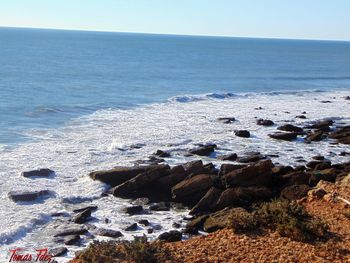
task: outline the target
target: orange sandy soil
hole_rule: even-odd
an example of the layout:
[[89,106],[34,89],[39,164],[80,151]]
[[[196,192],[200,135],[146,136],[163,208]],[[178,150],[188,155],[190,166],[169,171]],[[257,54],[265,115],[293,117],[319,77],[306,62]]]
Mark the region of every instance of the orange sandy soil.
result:
[[[328,225],[332,236],[328,241],[313,244],[307,243],[297,242],[285,237],[281,237],[276,233],[269,232],[259,235],[243,235],[235,234],[232,230],[228,229],[221,230],[206,236],[196,237],[186,241],[164,244],[170,251],[172,260],[167,262],[276,262],[350,262],[350,219],[343,214],[347,210],[350,214],[350,208],[346,206],[344,202],[340,201],[333,201],[326,197],[319,199],[305,198],[301,202],[309,213],[314,216],[322,218]],[[350,200],[350,188],[349,184],[343,186],[325,183],[321,186],[329,193],[336,193],[345,199]],[[73,259],[72,263],[79,263]]]

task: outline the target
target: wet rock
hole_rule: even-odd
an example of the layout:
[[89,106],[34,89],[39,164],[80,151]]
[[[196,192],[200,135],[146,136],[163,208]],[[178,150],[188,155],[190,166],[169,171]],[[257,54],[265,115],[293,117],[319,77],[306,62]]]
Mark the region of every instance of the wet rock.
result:
[[171,156],[168,152],[160,150],[156,150],[158,151],[154,154],[162,158],[170,157]]
[[86,206],[81,208],[75,209],[72,211],[76,213],[82,212],[86,210],[90,210],[92,213],[92,211],[96,211],[98,207],[96,206]]
[[246,130],[238,130],[234,132],[237,137],[249,138],[250,136],[250,132]]
[[203,216],[199,216],[193,219],[189,222],[187,223],[186,228],[190,228],[201,229],[203,228],[204,223],[209,216],[207,215],[201,215]]
[[172,231],[161,233],[163,234],[159,235],[158,239],[165,242],[174,242],[181,241],[182,239],[182,233],[180,231],[174,230],[170,230]]
[[[168,165],[158,165],[145,172],[140,174],[124,183],[117,186],[111,189],[111,191],[114,196],[121,197],[129,198],[131,197],[138,196],[139,195],[141,191],[146,191],[148,186],[152,187],[151,186],[152,183],[161,177],[169,174],[170,168]],[[151,191],[150,194],[152,194]]]
[[335,130],[335,131],[331,133],[329,137],[332,139],[334,139],[339,143],[346,144],[350,144],[350,126],[343,126],[345,127],[340,127]]
[[214,177],[211,175],[204,174],[200,175],[197,175],[191,178],[185,180],[176,185],[172,188],[172,195],[174,200],[180,202],[187,204],[197,203],[207,191],[213,184],[214,182]]
[[138,214],[143,212],[143,207],[140,205],[136,205],[138,206],[130,206],[123,209],[124,212],[130,215],[133,215]]
[[324,134],[325,133],[321,130],[319,130],[312,132],[308,133],[305,139],[305,140],[309,142],[314,141],[320,141],[326,137]]
[[270,182],[271,176],[271,170],[273,166],[271,160],[264,160],[252,165],[248,166],[231,172],[223,176],[224,183],[228,186],[247,186],[268,185]]
[[285,124],[285,125],[280,126],[276,129],[283,131],[293,132],[302,133],[303,131],[303,129],[299,127],[289,124]]
[[56,235],[55,233],[54,237],[66,236],[73,235],[80,235],[84,234],[88,232],[86,228],[82,227],[64,227],[64,229],[60,230]]
[[312,188],[310,186],[301,184],[303,185],[293,185],[285,187],[281,192],[281,197],[285,198],[289,200],[297,200],[307,196],[308,191]]
[[273,126],[274,124],[275,123],[271,120],[267,119],[258,119],[256,123],[257,125],[266,126]]
[[152,228],[148,228],[147,231],[148,234],[152,234],[154,231],[154,229]]
[[291,132],[277,132],[275,133],[269,134],[268,136],[274,139],[282,140],[287,141],[291,141],[296,139],[298,134],[299,133]]
[[237,158],[238,157],[236,153],[231,153],[233,154],[224,155],[217,158],[224,161],[235,161]]
[[237,120],[233,117],[221,117],[223,118],[218,118],[218,121],[223,123],[228,124],[236,121]]
[[308,118],[304,115],[298,115],[294,118],[304,119]]
[[189,153],[192,154],[202,156],[208,156],[212,153],[214,152],[215,148],[217,148],[218,147],[214,144],[208,144],[210,145],[206,145],[190,150]]
[[241,157],[237,158],[237,162],[243,163],[247,163],[256,162],[260,160],[265,159],[266,157],[262,155],[258,152],[247,152],[249,153],[245,153],[245,155]]
[[155,203],[150,205],[149,209],[152,211],[169,211],[170,209],[170,204],[166,202],[158,202],[160,203]]
[[324,156],[316,155],[318,156],[314,156],[311,158],[318,161],[322,161],[326,158]]
[[51,213],[50,216],[53,217],[65,217],[69,215],[67,212],[53,212],[55,213]]
[[50,249],[48,253],[50,255],[53,257],[58,257],[62,256],[68,252],[68,249],[65,247],[58,247],[56,248]]
[[273,175],[283,175],[293,171],[294,170],[293,167],[289,166],[276,166],[272,168],[272,171]]
[[339,156],[346,156],[350,155],[350,152],[343,151],[339,153]]
[[186,227],[182,232],[186,234],[193,235],[198,235],[198,229],[194,228]]
[[215,187],[211,187],[208,191],[195,206],[191,209],[190,214],[192,215],[196,214],[200,212],[206,212],[210,211],[214,208],[222,193],[222,190],[218,189]]
[[192,161],[185,164],[183,166],[187,174],[198,174],[202,172],[203,172],[204,166],[202,161],[200,160],[195,160],[197,161]]
[[138,222],[138,223],[145,226],[149,226],[150,224],[150,222],[148,220],[144,219],[143,219]]
[[96,232],[95,230],[95,234],[101,236],[109,237],[114,238],[118,238],[124,235],[119,231],[114,230],[110,229],[99,228]]
[[[166,176],[161,177],[156,181],[159,186],[160,189],[169,189],[173,187],[175,185],[183,180],[188,176],[188,173],[181,164],[170,169],[170,174]],[[203,163],[200,162],[200,166],[199,170],[202,171],[203,169]]]
[[125,231],[135,231],[139,228],[138,227],[137,223],[134,223],[129,226],[125,228]]
[[345,99],[346,100],[350,100],[350,96],[345,96],[344,100]]
[[64,239],[64,244],[67,245],[78,245],[78,242],[79,244],[81,239],[79,235],[69,235],[71,236],[66,236]]
[[91,215],[91,210],[89,209],[87,209],[83,211],[74,216],[71,220],[73,222],[78,224],[82,224],[88,221],[89,219],[90,221]]
[[321,101],[321,103],[330,103],[332,102],[328,100],[325,100]]
[[328,128],[333,125],[334,121],[330,119],[324,119],[326,120],[321,120],[317,121],[312,124],[308,126],[306,126],[306,128],[311,129],[319,129],[323,130],[324,128]]
[[306,164],[307,167],[312,169],[316,169],[316,166],[322,164],[324,165],[320,166],[318,167],[327,167],[324,169],[326,169],[330,168],[331,164],[331,162],[327,160],[319,161],[314,160],[316,161],[311,161]]
[[172,227],[176,228],[180,228],[181,226],[181,224],[174,222],[172,225]]
[[48,190],[42,190],[40,191],[31,191],[33,192],[27,191],[12,191],[8,193],[8,197],[14,201],[15,202],[27,202],[34,201],[40,198],[43,199],[49,198],[54,193]]
[[155,166],[137,166],[133,167],[117,167],[113,169],[109,170],[101,171],[96,171],[89,174],[90,177],[94,180],[98,180],[105,183],[109,184],[112,186],[116,186],[121,184],[137,176],[137,175],[145,172],[155,168]]
[[24,177],[49,177],[54,175],[55,173],[54,171],[46,168],[41,169],[22,172],[21,175]]

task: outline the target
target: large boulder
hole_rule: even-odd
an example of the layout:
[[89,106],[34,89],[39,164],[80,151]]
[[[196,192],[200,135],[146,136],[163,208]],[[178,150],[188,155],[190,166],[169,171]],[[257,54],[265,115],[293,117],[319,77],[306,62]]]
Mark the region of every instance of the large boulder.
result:
[[230,164],[222,164],[220,167],[219,175],[224,175],[235,170],[240,169],[244,167],[246,167],[246,165]]
[[212,185],[213,185],[215,176],[206,174],[200,174],[202,175],[197,175],[183,181],[179,183],[172,188],[172,195],[174,200],[186,204],[194,204],[198,202]]
[[274,133],[268,135],[268,136],[274,139],[282,140],[287,141],[291,141],[296,139],[298,134],[299,133],[293,132],[276,132]]
[[210,144],[208,145],[204,145],[196,148],[189,151],[190,154],[202,156],[208,156],[212,153],[214,152],[215,148],[217,148],[218,147],[214,144]]
[[231,217],[232,213],[235,209],[244,209],[242,208],[236,208],[228,209],[230,208],[226,208],[210,215],[205,221],[203,225],[203,230],[207,232],[214,232],[214,231],[228,227],[230,224]]
[[[160,189],[166,190],[170,189],[169,190],[175,185],[183,180],[187,177],[188,173],[181,164],[170,169],[170,174],[166,176],[162,177],[161,177],[157,180],[157,184],[159,184]],[[203,164],[197,163],[200,167],[199,170],[202,170],[203,168]]]
[[340,127],[335,130],[335,131],[331,133],[329,137],[333,139],[337,140],[337,142],[344,144],[350,144],[350,126],[343,126],[345,127]]
[[222,193],[222,190],[219,189],[215,187],[211,187],[208,191],[195,206],[191,209],[190,213],[191,215],[196,214],[202,212],[208,212],[212,210],[215,207],[218,200]]
[[148,170],[127,181],[126,182],[115,187],[111,189],[111,193],[115,196],[120,197],[124,197],[128,198],[133,197],[139,197],[142,192],[146,192],[148,187],[152,187],[152,183],[158,179],[163,176],[167,176],[169,174],[170,168],[168,165],[158,165]]
[[196,160],[184,164],[183,167],[184,168],[186,173],[188,174],[192,174],[193,175],[202,173],[204,170],[204,166],[202,161],[200,160]]
[[54,175],[55,173],[54,171],[46,168],[41,169],[28,171],[21,172],[23,173],[20,174],[24,177],[49,177]]
[[109,170],[91,172],[89,175],[93,180],[98,180],[105,183],[109,184],[112,186],[116,186],[121,184],[135,177],[139,174],[153,169],[158,166],[156,165],[148,165],[150,166],[146,166],[124,167],[117,167],[113,169]]
[[8,197],[11,199],[15,202],[27,202],[34,201],[40,198],[44,199],[49,197],[53,195],[53,192],[52,192],[48,190],[41,190],[39,191],[12,191],[8,193]]
[[269,160],[264,160],[254,164],[231,172],[227,174],[222,177],[225,184],[229,187],[233,187],[240,186],[245,187],[250,186],[267,185],[270,183],[271,175],[271,170],[273,167],[271,160],[267,159]]

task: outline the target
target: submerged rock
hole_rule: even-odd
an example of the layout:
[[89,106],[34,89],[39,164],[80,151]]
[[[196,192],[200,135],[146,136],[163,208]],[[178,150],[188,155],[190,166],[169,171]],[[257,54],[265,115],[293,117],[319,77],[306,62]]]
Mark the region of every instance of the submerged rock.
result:
[[26,191],[12,191],[8,193],[8,197],[14,201],[15,202],[27,202],[34,201],[40,198],[47,198],[53,195],[53,192],[52,192],[48,190],[42,190],[40,191],[32,191],[34,192]]
[[54,175],[55,173],[54,171],[46,168],[41,169],[22,172],[21,175],[24,177],[49,177]]

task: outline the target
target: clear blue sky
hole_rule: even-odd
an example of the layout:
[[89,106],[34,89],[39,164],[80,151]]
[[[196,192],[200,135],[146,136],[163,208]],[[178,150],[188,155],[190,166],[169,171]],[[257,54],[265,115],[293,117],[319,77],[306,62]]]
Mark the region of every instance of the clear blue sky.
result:
[[178,34],[237,36],[285,38],[328,39],[350,40],[350,0],[0,0],[0,26],[52,28],[131,32]]

